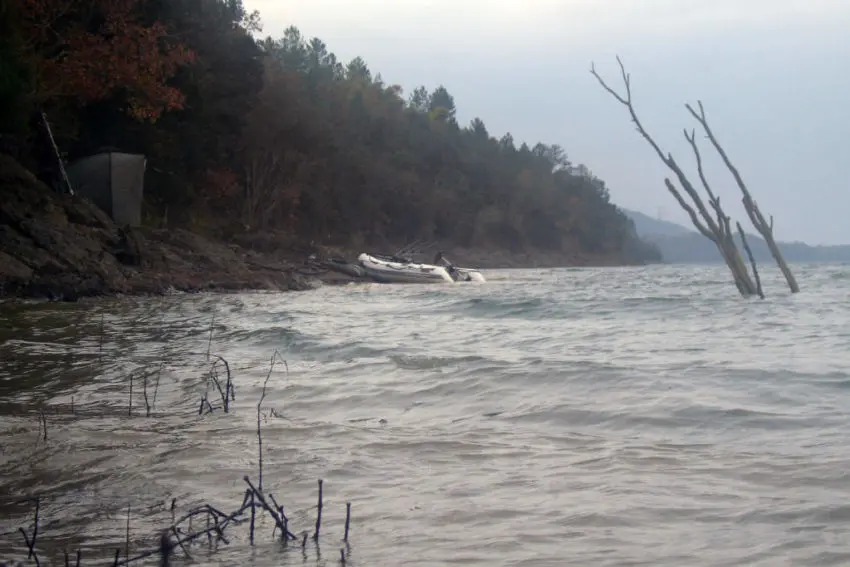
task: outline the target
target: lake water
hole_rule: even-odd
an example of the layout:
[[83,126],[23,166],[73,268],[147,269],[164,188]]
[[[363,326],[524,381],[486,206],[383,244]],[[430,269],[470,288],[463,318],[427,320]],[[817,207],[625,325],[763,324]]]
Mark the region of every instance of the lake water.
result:
[[[284,294],[192,295],[0,307],[0,559],[27,559],[19,526],[31,533],[34,505],[20,500],[40,494],[40,522],[36,545],[42,563],[64,564],[63,551],[83,553],[81,565],[111,565],[117,547],[124,558],[130,507],[129,556],[156,548],[159,531],[176,517],[205,502],[227,514],[240,508],[246,488],[243,475],[258,483],[257,407],[265,378],[269,377],[262,408],[263,486],[284,508],[295,536],[315,529],[318,478],[323,479],[323,515],[320,541],[282,545],[268,516],[258,517],[254,547],[248,542],[249,524],[230,525],[215,552],[205,538],[187,548],[196,565],[338,565],[342,548],[350,566],[449,565],[526,566],[718,566],[847,565],[850,551],[850,266],[795,266],[803,292],[792,297],[773,266],[762,267],[768,300],[741,300],[723,267],[663,267],[489,272],[490,283],[449,286],[350,286]],[[208,351],[229,361],[236,395],[229,410],[197,415],[203,394],[217,407],[222,398],[209,379]],[[346,502],[352,503],[350,542],[342,543]],[[268,370],[275,350],[285,361]],[[41,411],[47,424],[47,441],[40,428]],[[191,529],[206,527],[200,516]]]

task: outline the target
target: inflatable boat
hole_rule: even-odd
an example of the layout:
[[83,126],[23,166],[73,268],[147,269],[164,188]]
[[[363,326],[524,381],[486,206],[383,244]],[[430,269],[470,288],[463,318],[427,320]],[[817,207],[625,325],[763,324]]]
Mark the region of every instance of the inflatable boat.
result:
[[358,261],[364,272],[365,276],[382,283],[443,283],[466,282],[485,282],[485,279],[479,270],[466,268],[458,268],[450,265],[444,266],[414,262],[406,258],[363,253],[358,256]]

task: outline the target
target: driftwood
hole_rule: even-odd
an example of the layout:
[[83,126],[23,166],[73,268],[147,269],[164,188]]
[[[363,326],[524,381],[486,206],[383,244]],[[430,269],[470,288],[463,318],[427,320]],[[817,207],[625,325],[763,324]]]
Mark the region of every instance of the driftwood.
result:
[[[684,130],[684,135],[693,151],[701,184],[708,198],[708,208],[671,153],[664,153],[640,122],[633,105],[630,78],[621,60],[617,57],[626,94],[619,94],[605,82],[592,65],[591,73],[608,93],[628,109],[632,121],[641,135],[649,144],[661,160],[675,175],[678,182],[693,204],[688,203],[670,178],[664,178],[665,185],[684,211],[688,214],[694,227],[704,236],[714,243],[732,274],[736,287],[743,297],[757,296],[764,298],[763,292],[755,261],[744,233],[738,223],[739,233],[753,269],[752,278],[736,244],[730,218],[722,208],[719,197],[714,194],[704,172],[702,158],[693,131]],[[773,223],[767,224],[741,179],[739,174],[714,136],[706,120],[703,106],[699,103],[700,113],[695,112],[689,104],[685,106],[702,126],[712,144],[721,156],[744,194],[744,205],[751,220],[770,248],[793,292],[799,290],[773,239],[772,232]]]

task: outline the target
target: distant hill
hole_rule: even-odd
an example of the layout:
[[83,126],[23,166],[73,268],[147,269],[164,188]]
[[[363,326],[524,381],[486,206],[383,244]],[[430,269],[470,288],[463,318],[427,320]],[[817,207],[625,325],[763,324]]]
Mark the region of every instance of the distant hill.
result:
[[649,235],[668,236],[686,236],[695,232],[694,230],[686,228],[678,224],[671,222],[653,218],[641,212],[624,209],[621,210],[634,222],[636,230],[639,236],[643,238]]
[[[643,240],[656,244],[661,252],[666,263],[711,263],[722,262],[722,258],[713,243],[694,230],[672,222],[655,219],[643,213],[626,209],[621,209],[634,222],[637,233]],[[850,245],[813,246],[800,242],[781,242],[777,244],[788,262],[850,262]],[[747,238],[757,262],[769,262],[773,261],[767,246],[762,238],[747,232]],[[736,236],[736,241],[743,254],[740,238]]]

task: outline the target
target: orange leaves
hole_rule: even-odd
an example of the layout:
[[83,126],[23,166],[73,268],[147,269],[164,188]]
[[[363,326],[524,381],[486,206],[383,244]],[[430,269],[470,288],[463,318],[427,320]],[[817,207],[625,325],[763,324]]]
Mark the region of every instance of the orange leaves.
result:
[[194,54],[181,45],[170,40],[164,26],[158,22],[148,25],[141,22],[139,10],[143,0],[21,0],[24,4],[24,32],[29,57],[37,71],[40,98],[71,97],[81,104],[95,102],[120,94],[126,101],[126,112],[138,120],[154,121],[164,112],[181,108],[184,101],[183,93],[167,84],[180,67],[194,61]]

